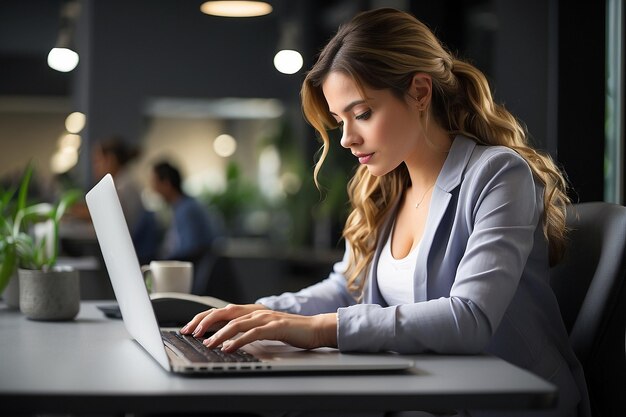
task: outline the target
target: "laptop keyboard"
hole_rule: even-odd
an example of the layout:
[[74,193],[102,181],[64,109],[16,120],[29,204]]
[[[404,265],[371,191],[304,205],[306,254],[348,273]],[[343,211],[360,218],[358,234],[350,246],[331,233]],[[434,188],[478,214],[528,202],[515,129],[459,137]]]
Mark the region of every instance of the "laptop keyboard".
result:
[[223,363],[246,362],[260,362],[257,358],[250,354],[240,349],[233,352],[224,352],[219,348],[210,349],[203,345],[200,339],[195,338],[191,336],[183,335],[175,331],[164,331],[160,331],[164,341],[172,345],[178,350],[190,361],[194,363],[215,362]]

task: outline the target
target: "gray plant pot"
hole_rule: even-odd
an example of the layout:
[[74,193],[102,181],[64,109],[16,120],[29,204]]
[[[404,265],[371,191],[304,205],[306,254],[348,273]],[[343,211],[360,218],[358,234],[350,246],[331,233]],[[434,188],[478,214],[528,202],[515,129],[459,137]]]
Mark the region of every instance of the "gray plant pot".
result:
[[49,271],[18,269],[20,292],[20,309],[27,318],[35,320],[73,320],[80,310],[79,270],[65,268],[63,269],[54,269]]

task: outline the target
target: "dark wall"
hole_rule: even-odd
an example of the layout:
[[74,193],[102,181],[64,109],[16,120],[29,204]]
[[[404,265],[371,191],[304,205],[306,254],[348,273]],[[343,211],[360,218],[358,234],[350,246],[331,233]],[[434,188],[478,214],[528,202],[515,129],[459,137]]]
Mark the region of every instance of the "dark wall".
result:
[[563,1],[559,3],[559,41],[558,100],[558,159],[563,165],[573,187],[572,198],[576,201],[600,201],[604,200],[605,102],[606,89],[605,52],[605,1],[585,2],[584,8],[575,3]]
[[533,144],[554,154],[556,150],[556,123],[553,119],[556,115],[556,98],[557,90],[555,74],[558,42],[553,38],[557,36],[558,21],[548,2],[544,0],[530,0],[522,2],[516,2],[505,0],[495,0],[494,11],[498,20],[495,32],[494,57],[494,68],[493,77],[496,83],[495,93],[497,98],[525,124],[532,139]]

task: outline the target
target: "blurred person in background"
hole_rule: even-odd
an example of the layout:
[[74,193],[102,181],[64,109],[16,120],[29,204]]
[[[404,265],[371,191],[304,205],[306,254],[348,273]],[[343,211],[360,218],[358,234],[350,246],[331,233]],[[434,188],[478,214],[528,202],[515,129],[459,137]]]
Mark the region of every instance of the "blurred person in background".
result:
[[130,167],[132,162],[136,160],[140,154],[139,149],[129,144],[120,137],[115,136],[99,141],[94,147],[92,153],[92,170],[96,183],[108,173],[112,174],[125,217],[131,232],[136,229],[145,210],[146,210],[141,199],[141,188],[133,176]]
[[218,234],[207,209],[201,205],[198,201],[184,192],[182,188],[182,177],[179,169],[167,161],[160,161],[153,165],[151,176],[151,186],[165,201],[172,210],[172,215],[161,246],[158,257],[162,259],[183,260],[195,262],[210,252],[213,241]]
[[[95,182],[99,181],[108,173],[113,177],[119,198],[138,257],[141,263],[146,263],[155,258],[161,236],[155,215],[144,206],[141,197],[142,188],[134,176],[132,170],[132,163],[137,160],[140,154],[139,148],[130,144],[123,138],[119,136],[111,136],[96,142],[93,148],[91,156],[93,178]],[[73,207],[71,214],[75,216],[87,220],[91,219],[84,202]]]

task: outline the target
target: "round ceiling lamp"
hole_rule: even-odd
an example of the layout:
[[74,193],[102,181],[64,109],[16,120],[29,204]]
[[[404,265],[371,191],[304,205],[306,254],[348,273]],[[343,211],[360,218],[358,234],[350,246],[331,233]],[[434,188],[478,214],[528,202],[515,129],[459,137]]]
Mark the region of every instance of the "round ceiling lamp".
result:
[[49,66],[54,69],[60,72],[69,72],[73,70],[78,64],[79,60],[79,55],[74,51],[68,48],[58,48],[54,47],[56,48],[52,48],[48,55],[47,61]]
[[259,1],[245,1],[206,1],[201,5],[200,10],[204,13],[210,15],[226,17],[254,17],[266,15],[272,12],[273,9],[271,5],[265,2]]
[[84,113],[78,112],[73,112],[66,117],[65,124],[66,129],[69,133],[76,134],[80,133],[85,126],[86,122],[86,117]]
[[303,58],[301,54],[297,51],[293,50],[281,50],[275,55],[274,60],[274,64],[276,69],[280,72],[284,74],[295,74],[302,68],[303,64]]
[[226,134],[222,134],[215,138],[213,143],[213,147],[216,154],[219,156],[226,158],[233,155],[236,151],[237,145],[235,138],[230,135]]

